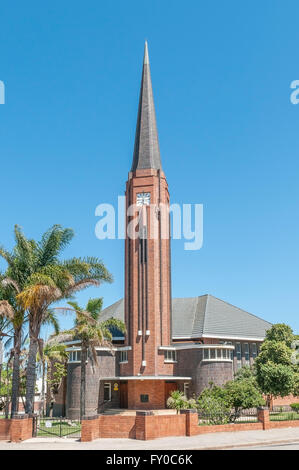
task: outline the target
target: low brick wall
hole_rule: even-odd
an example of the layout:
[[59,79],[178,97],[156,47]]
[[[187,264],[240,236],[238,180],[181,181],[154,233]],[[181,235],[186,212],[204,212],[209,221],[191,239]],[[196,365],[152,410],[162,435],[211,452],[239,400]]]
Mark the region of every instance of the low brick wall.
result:
[[149,440],[157,438],[175,436],[186,436],[186,416],[182,414],[176,415],[157,415],[149,414],[152,412],[145,413],[137,412],[136,419],[136,439],[143,440]]
[[11,420],[9,419],[0,419],[0,440],[10,440],[10,432]]
[[9,440],[13,442],[19,442],[31,438],[32,436],[33,427],[32,418],[30,418],[26,415],[15,416],[13,419],[0,419],[0,440]]
[[277,428],[282,428],[295,427],[299,427],[299,420],[295,420],[289,421],[270,421],[268,429]]
[[295,421],[280,421],[274,422],[269,420],[269,410],[264,408],[258,409],[258,422],[254,423],[244,423],[217,425],[198,425],[198,413],[194,410],[182,410],[180,414],[174,415],[154,415],[152,411],[137,411],[136,416],[106,415],[85,418],[82,422],[81,441],[84,442],[91,441],[98,438],[128,438],[142,440],[150,440],[163,437],[180,436],[193,436],[207,433],[226,432],[233,432],[253,430],[265,430],[273,428],[295,427],[299,427],[299,420]]
[[136,439],[136,416],[121,416],[113,415],[115,416],[104,415],[100,415],[98,420],[99,426],[99,437],[104,438],[129,438]]

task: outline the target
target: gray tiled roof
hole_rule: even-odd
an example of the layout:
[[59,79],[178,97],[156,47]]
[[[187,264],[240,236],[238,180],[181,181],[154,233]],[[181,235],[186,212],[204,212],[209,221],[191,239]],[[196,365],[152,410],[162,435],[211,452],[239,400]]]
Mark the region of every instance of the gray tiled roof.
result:
[[[194,338],[216,336],[231,338],[264,338],[267,329],[271,328],[271,323],[230,304],[211,295],[204,295],[199,297],[187,298],[174,298],[172,304],[172,317],[173,337],[189,337]],[[124,300],[122,299],[102,311],[102,320],[113,317],[124,320]]]

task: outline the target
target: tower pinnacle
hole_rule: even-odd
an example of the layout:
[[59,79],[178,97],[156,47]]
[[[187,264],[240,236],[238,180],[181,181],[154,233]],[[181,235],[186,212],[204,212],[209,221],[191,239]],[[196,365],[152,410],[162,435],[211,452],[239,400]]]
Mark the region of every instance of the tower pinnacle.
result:
[[143,66],[139,101],[139,105],[136,129],[133,162],[131,171],[135,171],[137,169],[161,169],[160,153],[159,146],[154,103],[149,63],[148,46],[146,41],[145,44]]

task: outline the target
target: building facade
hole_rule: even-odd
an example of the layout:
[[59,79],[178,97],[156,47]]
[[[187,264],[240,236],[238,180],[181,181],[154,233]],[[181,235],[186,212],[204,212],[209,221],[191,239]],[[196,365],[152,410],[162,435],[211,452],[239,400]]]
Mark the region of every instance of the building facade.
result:
[[[211,381],[220,385],[233,378],[233,373],[243,365],[250,365],[256,356],[266,331],[272,325],[263,320],[210,295],[191,298],[173,299],[171,291],[171,259],[168,185],[161,162],[147,46],[146,43],[143,64],[133,161],[126,185],[127,216],[126,220],[127,232],[125,243],[125,297],[104,310],[102,320],[112,317],[124,320],[126,327],[125,337],[115,334],[112,348],[97,347],[98,363],[94,363],[90,356],[87,366],[86,414],[92,415],[106,408],[145,409],[163,409],[172,390],[180,389],[189,397],[198,395]],[[80,343],[75,340],[67,344],[70,354],[67,377],[61,392],[55,406],[54,414],[61,413],[63,408],[71,419],[79,417],[80,399]]]

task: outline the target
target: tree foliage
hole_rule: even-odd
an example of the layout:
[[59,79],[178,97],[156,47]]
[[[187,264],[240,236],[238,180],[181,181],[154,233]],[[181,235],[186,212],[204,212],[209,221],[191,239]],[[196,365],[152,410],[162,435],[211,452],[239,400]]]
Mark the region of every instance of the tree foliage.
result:
[[293,346],[295,339],[292,329],[288,325],[282,324],[275,324],[267,332],[265,340],[261,347],[260,352],[255,361],[255,366],[257,382],[262,392],[268,396],[268,405],[273,397],[283,397],[292,393],[298,395],[298,364],[294,359],[294,351]]

